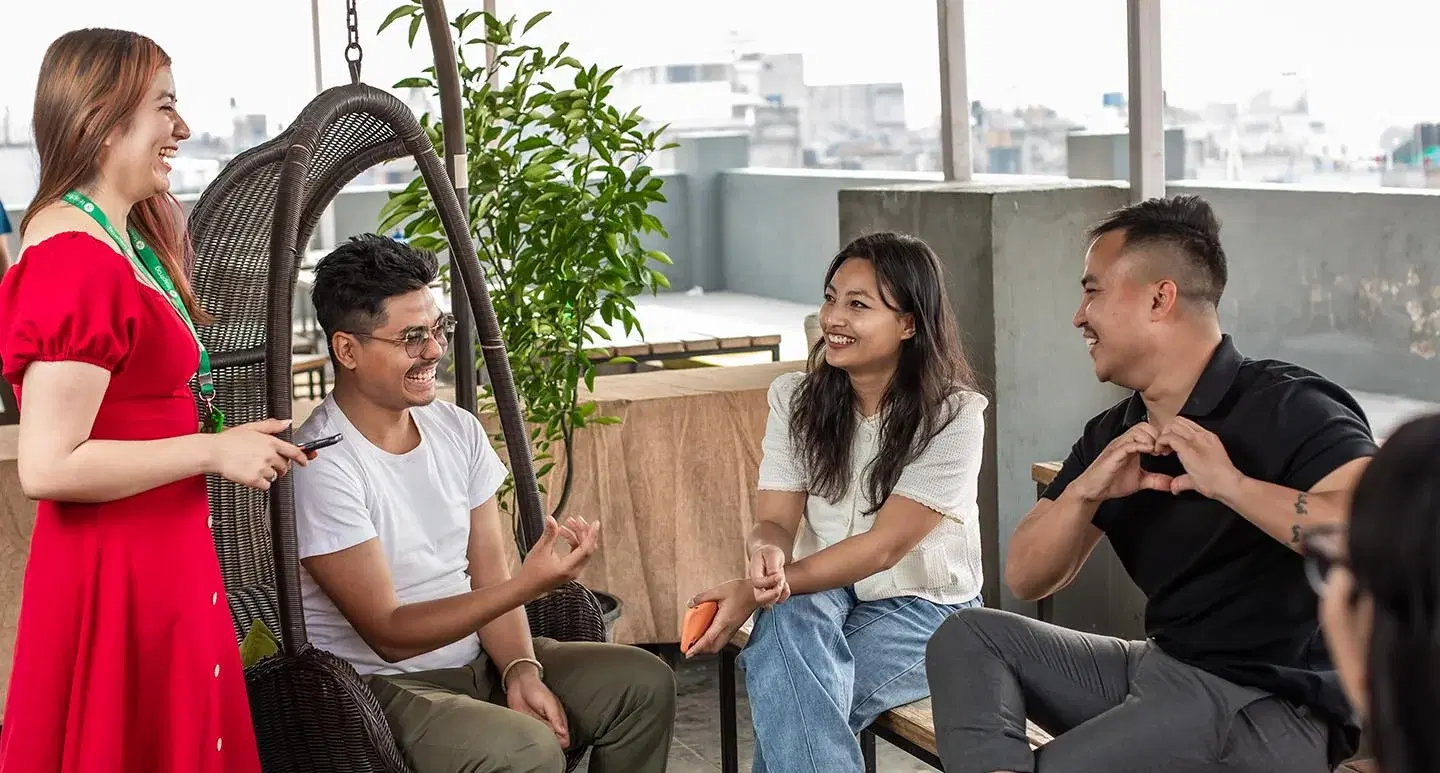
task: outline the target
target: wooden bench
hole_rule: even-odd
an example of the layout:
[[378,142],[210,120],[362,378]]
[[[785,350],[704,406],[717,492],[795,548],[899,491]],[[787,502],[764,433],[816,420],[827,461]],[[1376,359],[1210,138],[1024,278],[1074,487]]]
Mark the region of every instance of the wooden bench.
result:
[[[326,377],[326,368],[329,363],[329,355],[322,353],[292,354],[292,378],[303,376],[305,380],[309,399],[313,400],[323,398],[327,390]],[[292,384],[292,398],[299,398],[299,386]]]
[[[621,342],[606,346],[595,347],[590,350],[590,359],[596,363],[604,362],[616,357],[629,357],[637,362],[682,359],[698,356],[734,354],[754,352],[769,352],[773,361],[780,361],[781,335],[715,337],[702,334],[689,334],[673,340]],[[637,368],[632,364],[631,371]]]
[[[895,708],[881,715],[872,726],[859,735],[866,773],[876,773],[875,738],[882,738],[914,757],[938,770],[942,769],[937,749],[931,703],[928,697],[916,702]],[[735,657],[748,642],[751,623],[747,622],[720,654],[720,683],[722,754],[721,773],[739,773]],[[1051,736],[1032,722],[1027,721],[1026,733],[1033,749],[1051,740]]]

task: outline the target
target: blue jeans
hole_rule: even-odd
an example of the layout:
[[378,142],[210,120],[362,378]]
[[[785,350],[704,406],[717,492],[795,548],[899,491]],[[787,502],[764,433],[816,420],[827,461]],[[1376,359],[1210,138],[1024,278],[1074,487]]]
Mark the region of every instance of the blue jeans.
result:
[[863,763],[856,735],[887,710],[929,696],[925,665],[926,643],[944,620],[958,608],[981,605],[980,597],[961,605],[940,605],[911,595],[861,603],[850,586],[813,594],[799,595],[758,614],[749,642],[736,660],[745,672],[756,742],[751,773],[799,773],[861,770]]

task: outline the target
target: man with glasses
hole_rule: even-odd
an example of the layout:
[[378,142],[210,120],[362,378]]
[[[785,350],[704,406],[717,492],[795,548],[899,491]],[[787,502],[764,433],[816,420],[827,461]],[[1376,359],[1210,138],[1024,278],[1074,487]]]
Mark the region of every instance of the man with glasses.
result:
[[[1078,771],[1244,771],[1275,773],[1329,770],[1355,750],[1359,734],[1325,647],[1300,550],[1306,529],[1345,520],[1348,496],[1376,447],[1363,410],[1345,390],[1315,373],[1285,362],[1245,358],[1219,326],[1218,307],[1228,272],[1217,220],[1208,204],[1194,195],[1146,201],[1114,212],[1091,229],[1074,326],[1081,330],[1098,378],[1132,390],[1130,396],[1088,422],[1056,478],[1011,536],[1004,577],[1017,598],[1043,599],[1070,584],[1103,535],[1147,599],[1143,642],[1076,632],[997,610],[961,610],[948,620],[931,639],[927,661],[940,756],[951,773]],[[1033,754],[1025,741],[1026,714],[1057,737]]]
[[312,642],[351,663],[373,690],[417,773],[451,773],[507,770],[561,772],[565,765],[564,750],[590,746],[597,766],[612,770],[658,773],[665,768],[674,719],[675,679],[667,664],[641,649],[607,644],[563,643],[531,637],[523,604],[576,577],[595,548],[599,527],[571,517],[563,526],[548,518],[545,533],[512,577],[504,543],[510,530],[498,510],[495,496],[507,473],[476,416],[436,397],[436,372],[456,323],[438,310],[429,287],[438,277],[436,256],[384,237],[364,234],[342,245],[317,263],[313,288],[315,313],[328,342],[336,373],[334,389],[295,434],[300,443],[341,434],[342,439],[297,473],[294,481],[305,622]]

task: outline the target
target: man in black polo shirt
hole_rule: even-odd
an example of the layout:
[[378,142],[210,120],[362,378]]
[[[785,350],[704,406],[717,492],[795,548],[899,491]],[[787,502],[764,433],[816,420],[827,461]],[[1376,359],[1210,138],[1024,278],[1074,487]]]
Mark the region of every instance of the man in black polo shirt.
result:
[[[947,620],[930,641],[927,663],[940,757],[949,773],[1187,771],[1323,772],[1353,752],[1359,737],[1319,632],[1315,595],[1306,582],[1298,537],[1308,527],[1343,520],[1350,491],[1376,448],[1363,411],[1346,391],[1313,372],[1285,362],[1246,359],[1220,327],[1216,309],[1227,278],[1218,222],[1208,204],[1193,195],[1146,201],[1112,213],[1093,228],[1082,281],[1083,299],[1074,320],[1089,348],[1098,379],[1134,390],[1134,394],[1088,422],[1057,477],[1011,537],[1005,576],[1017,598],[1043,599],[1070,584],[1102,536],[1107,536],[1128,573],[1147,597],[1145,642],[1080,633],[993,609],[963,610]],[[1057,737],[1032,754],[1023,730],[1027,715]]]

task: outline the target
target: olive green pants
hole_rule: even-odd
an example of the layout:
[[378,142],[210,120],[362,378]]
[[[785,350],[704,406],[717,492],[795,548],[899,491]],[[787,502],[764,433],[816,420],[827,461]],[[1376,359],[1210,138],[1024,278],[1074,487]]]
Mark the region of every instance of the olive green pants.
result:
[[[497,669],[484,653],[467,666],[397,675],[372,675],[365,678],[387,716],[401,748],[418,773],[561,773],[565,767],[564,751],[547,724],[507,708]],[[674,674],[662,660],[643,650],[629,646],[589,643],[561,643],[543,638],[534,639],[535,656],[544,666],[544,680],[566,710],[571,745],[591,747],[590,770],[596,773],[661,773],[665,770],[674,724],[676,691]]]

